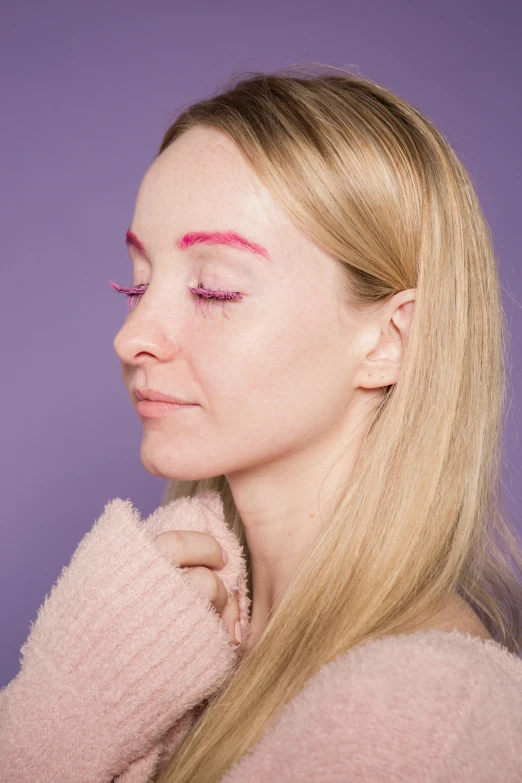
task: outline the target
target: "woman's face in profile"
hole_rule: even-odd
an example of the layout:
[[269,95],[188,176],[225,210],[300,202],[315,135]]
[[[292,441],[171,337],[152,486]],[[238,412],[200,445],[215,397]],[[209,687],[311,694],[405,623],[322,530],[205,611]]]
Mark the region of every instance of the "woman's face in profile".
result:
[[[353,394],[353,371],[356,322],[341,304],[336,283],[336,261],[327,256],[290,221],[227,136],[211,129],[197,127],[182,135],[156,159],[141,182],[130,230],[129,254],[132,262],[132,285],[148,286],[115,337],[114,347],[120,359],[125,383],[135,409],[138,402],[133,390],[146,388],[195,403],[154,416],[142,412],[143,437],[140,457],[146,469],[152,474],[185,480],[221,475],[300,457],[301,452],[338,431]],[[253,247],[194,240],[193,232],[221,232],[231,241],[234,233],[251,242]],[[197,299],[196,288],[240,293],[242,297],[224,302]]]

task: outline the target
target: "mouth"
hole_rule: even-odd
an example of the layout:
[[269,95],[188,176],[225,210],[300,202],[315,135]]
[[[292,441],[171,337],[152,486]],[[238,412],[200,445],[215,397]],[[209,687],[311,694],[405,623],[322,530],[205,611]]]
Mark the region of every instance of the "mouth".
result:
[[138,388],[134,387],[132,391],[136,401],[136,411],[141,418],[156,418],[165,416],[180,411],[197,408],[200,404],[189,402],[183,398],[163,393],[148,387]]
[[140,417],[152,418],[156,418],[199,407],[197,404],[187,404],[152,400],[148,399],[140,399],[136,405],[136,411]]
[[138,401],[144,400],[182,405],[193,405],[195,404],[180,397],[168,395],[158,391],[148,388],[139,389],[134,387],[133,392]]

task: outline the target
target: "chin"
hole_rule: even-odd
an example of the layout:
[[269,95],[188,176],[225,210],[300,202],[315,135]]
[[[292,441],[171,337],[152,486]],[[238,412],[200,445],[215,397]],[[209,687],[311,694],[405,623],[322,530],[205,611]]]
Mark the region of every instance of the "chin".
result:
[[[202,472],[200,463],[192,468],[185,463],[183,465],[183,460],[179,460],[179,453],[169,457],[168,453],[163,456],[158,455],[157,449],[153,452],[142,446],[140,456],[141,462],[146,471],[155,476],[163,478],[183,481],[198,480],[207,477]],[[180,464],[176,466],[178,459]],[[209,477],[217,474],[209,474]]]
[[142,464],[146,471],[153,475],[161,478],[184,481],[194,480],[198,480],[205,477],[201,476],[201,471],[188,472],[185,470],[173,471],[172,468],[163,467],[156,462],[152,463],[149,461],[142,460]]

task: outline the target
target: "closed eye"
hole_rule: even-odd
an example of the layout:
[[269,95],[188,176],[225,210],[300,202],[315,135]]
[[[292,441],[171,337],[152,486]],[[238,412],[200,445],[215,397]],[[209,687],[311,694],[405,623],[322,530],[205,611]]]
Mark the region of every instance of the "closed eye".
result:
[[134,308],[139,301],[139,300],[148,287],[148,284],[143,284],[132,287],[127,287],[119,285],[117,282],[110,280],[109,284],[115,291],[126,294],[128,298],[127,307],[129,310]]
[[[242,299],[243,295],[239,292],[234,292],[223,290],[206,288],[201,282],[195,287],[189,285],[188,289],[196,298],[196,313],[200,301],[205,300],[205,304],[201,306],[203,313],[206,317],[206,312],[207,300],[210,307],[212,300],[223,301],[223,314],[228,318],[225,309],[226,301],[237,301]],[[111,280],[109,284],[117,292],[123,293],[128,297],[127,306],[129,310],[134,309],[147,289],[149,284],[141,284],[137,286],[129,287],[121,286],[116,282]]]

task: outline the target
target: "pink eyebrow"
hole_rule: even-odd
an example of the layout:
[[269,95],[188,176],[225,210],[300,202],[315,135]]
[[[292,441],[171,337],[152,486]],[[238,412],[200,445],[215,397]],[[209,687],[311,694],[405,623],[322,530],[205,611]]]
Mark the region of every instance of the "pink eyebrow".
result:
[[[263,257],[270,261],[271,260],[267,250],[261,244],[250,241],[235,231],[219,231],[209,232],[202,231],[198,232],[190,232],[177,239],[176,246],[183,250],[198,244],[216,244],[228,246],[238,249],[246,250]],[[127,230],[125,238],[126,244],[135,246],[148,260],[147,254],[143,244],[134,232]]]
[[234,231],[222,231],[206,232],[202,231],[200,232],[191,232],[184,235],[176,242],[177,247],[181,249],[185,249],[201,243],[224,245],[243,250],[246,250],[270,260],[270,257],[267,250],[259,244],[251,241]]
[[127,230],[125,237],[125,241],[127,246],[133,245],[148,259],[147,253],[146,252],[144,246],[135,233],[134,233],[129,230]]

